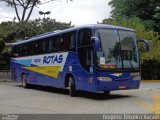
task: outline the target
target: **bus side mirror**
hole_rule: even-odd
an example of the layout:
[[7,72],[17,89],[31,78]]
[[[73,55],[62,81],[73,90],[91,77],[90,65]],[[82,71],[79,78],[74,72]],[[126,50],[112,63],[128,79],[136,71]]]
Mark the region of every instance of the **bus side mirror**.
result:
[[150,51],[150,47],[148,41],[144,39],[137,39],[138,44],[139,42],[143,42],[144,43],[146,47],[146,51],[149,52]]
[[93,41],[96,51],[100,51],[101,50],[100,47],[100,40],[96,37],[92,37],[91,40]]

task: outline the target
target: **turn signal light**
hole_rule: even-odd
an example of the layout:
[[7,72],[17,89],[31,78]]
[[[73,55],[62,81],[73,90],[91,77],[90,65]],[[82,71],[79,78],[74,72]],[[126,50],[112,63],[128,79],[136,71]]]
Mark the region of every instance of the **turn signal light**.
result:
[[116,65],[101,65],[100,68],[107,68],[105,69],[109,68],[107,69],[112,68],[116,68]]

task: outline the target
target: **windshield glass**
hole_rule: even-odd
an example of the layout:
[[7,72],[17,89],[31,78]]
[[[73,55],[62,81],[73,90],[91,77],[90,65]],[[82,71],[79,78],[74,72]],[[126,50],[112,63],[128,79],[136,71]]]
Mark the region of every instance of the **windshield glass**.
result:
[[106,68],[110,69],[117,68],[139,68],[139,63],[138,52],[136,42],[135,33],[131,31],[117,30],[119,31],[108,29],[97,29],[96,32],[96,38],[97,36],[100,40],[101,44],[101,50],[99,51],[97,51],[97,64],[102,68]]

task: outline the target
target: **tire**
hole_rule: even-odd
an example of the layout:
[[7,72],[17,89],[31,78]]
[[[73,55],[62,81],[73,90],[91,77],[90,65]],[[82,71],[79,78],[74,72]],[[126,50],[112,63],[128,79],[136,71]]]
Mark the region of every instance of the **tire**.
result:
[[75,82],[73,78],[71,77],[69,77],[69,86],[68,84],[69,88],[69,93],[71,97],[77,96],[76,95]]
[[106,95],[110,95],[110,91],[104,91],[105,96]]
[[28,87],[26,74],[23,74],[21,78],[22,84],[22,86],[23,88],[27,88]]

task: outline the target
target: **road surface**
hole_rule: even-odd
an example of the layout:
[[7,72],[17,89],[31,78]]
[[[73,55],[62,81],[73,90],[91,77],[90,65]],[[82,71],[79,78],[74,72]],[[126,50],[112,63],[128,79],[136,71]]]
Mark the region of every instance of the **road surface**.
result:
[[22,88],[21,85],[18,84],[14,82],[0,82],[0,113],[6,113],[29,114],[57,114],[55,113],[66,114],[70,113],[79,114],[103,114],[107,113],[116,114],[149,114],[153,113],[156,114],[160,114],[160,82],[150,83],[143,83],[141,84],[141,88],[138,90],[116,91],[112,92],[111,91],[111,95],[107,96],[101,93],[96,93],[78,92],[78,93],[77,97],[70,97],[69,94],[68,90],[65,90],[45,87],[33,86],[31,88],[27,89]]

